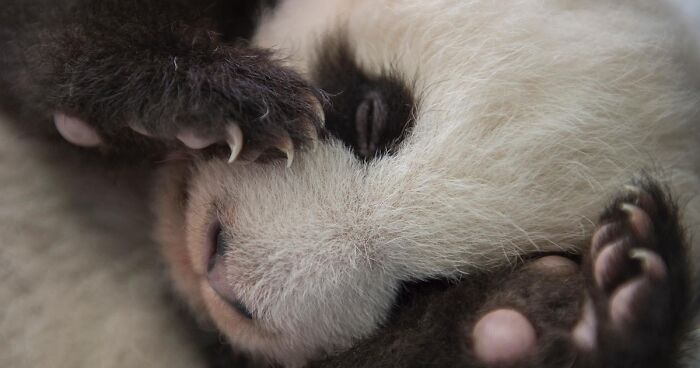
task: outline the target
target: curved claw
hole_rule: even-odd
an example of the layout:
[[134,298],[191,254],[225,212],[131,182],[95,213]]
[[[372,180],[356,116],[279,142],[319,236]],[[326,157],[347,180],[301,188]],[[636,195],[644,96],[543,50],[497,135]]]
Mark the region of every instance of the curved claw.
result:
[[143,136],[148,137],[153,137],[153,135],[147,131],[143,125],[136,123],[130,123],[129,126],[133,131]]
[[283,153],[287,156],[287,168],[291,168],[294,158],[294,144],[291,138],[287,136],[281,140],[280,144],[275,147]]
[[228,163],[231,164],[237,160],[242,150],[243,146],[243,134],[241,128],[235,123],[227,128],[227,137],[226,141],[229,146],[231,150],[231,154]]
[[644,272],[651,278],[655,280],[660,280],[665,278],[666,274],[666,267],[662,258],[656,253],[647,249],[640,248],[630,249],[629,255],[631,259],[635,259],[639,261]]
[[311,142],[312,146],[311,147],[312,152],[316,152],[317,148],[318,148],[319,134],[317,130],[312,128],[310,132]]
[[322,127],[325,126],[325,112],[322,104],[319,100],[314,97],[314,103],[313,101],[315,111],[317,116],[319,117],[319,121]]

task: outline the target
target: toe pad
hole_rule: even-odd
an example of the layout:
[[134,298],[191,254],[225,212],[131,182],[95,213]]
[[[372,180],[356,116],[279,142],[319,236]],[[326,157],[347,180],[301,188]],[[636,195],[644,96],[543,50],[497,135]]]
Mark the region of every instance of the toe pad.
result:
[[473,330],[474,350],[478,359],[487,364],[508,364],[517,362],[535,350],[536,336],[534,328],[525,316],[516,311],[508,309],[498,309],[487,314],[479,320]]

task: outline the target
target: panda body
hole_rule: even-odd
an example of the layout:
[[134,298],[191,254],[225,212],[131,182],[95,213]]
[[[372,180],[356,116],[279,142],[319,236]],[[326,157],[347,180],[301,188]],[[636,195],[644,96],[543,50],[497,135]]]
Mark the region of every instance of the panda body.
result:
[[[332,58],[350,54],[350,64],[370,78],[391,77],[408,87],[414,99],[412,127],[393,152],[363,163],[339,136],[320,142],[315,151],[297,153],[293,165],[228,165],[224,159],[202,159],[186,169],[165,170],[165,184],[187,181],[187,206],[179,210],[171,206],[178,189],[166,190],[160,200],[161,235],[166,253],[187,254],[192,263],[187,272],[177,267],[172,277],[194,305],[205,310],[234,345],[263,357],[295,366],[322,355],[347,349],[356,341],[372,334],[386,318],[402,282],[463,276],[494,269],[533,252],[578,252],[586,244],[598,213],[615,191],[644,170],[661,179],[686,199],[684,210],[686,225],[692,232],[697,222],[697,111],[700,97],[687,73],[685,49],[677,27],[662,5],[654,2],[556,1],[525,2],[315,1],[287,2],[265,16],[254,38],[256,45],[273,49],[316,84],[323,85],[322,65],[349,65]],[[247,319],[219,297],[207,276],[212,224],[220,224],[225,256],[219,260],[229,298],[245,306],[255,319]],[[330,100],[355,93],[351,83]],[[335,47],[347,48],[329,56],[324,50]],[[187,241],[170,241],[174,232]],[[327,128],[340,123],[327,117]],[[350,74],[353,70],[337,69],[336,74]]]
[[[176,287],[198,317],[211,319],[234,347],[267,362],[296,366],[349,349],[359,341],[380,332],[403,284],[420,280],[469,278],[514,263],[533,252],[582,252],[592,234],[596,217],[612,195],[642,171],[662,181],[682,197],[684,225],[692,234],[698,225],[698,108],[700,101],[678,25],[662,4],[652,1],[439,1],[298,0],[282,2],[264,14],[252,41],[257,47],[274,49],[290,69],[299,71],[311,84],[322,86],[337,80],[348,82],[331,91],[325,128],[333,134],[318,142],[315,150],[296,151],[290,168],[279,162],[229,165],[225,156],[203,154],[192,160],[168,159],[154,184],[156,234]],[[357,122],[376,122],[379,115],[394,116],[408,106],[407,123],[371,157],[359,157],[351,138],[359,137]],[[184,60],[167,57],[167,70],[187,70]],[[184,348],[171,356],[180,363],[197,362]],[[168,351],[180,342],[176,341],[152,343]],[[178,99],[172,109],[159,109],[165,116],[184,107]],[[93,282],[108,287],[121,284],[112,279]],[[350,115],[335,114],[338,106],[350,106]],[[141,210],[142,200],[131,198],[128,202]],[[136,92],[129,101],[148,101]],[[150,312],[159,301],[141,307]],[[90,264],[77,268],[98,272]]]

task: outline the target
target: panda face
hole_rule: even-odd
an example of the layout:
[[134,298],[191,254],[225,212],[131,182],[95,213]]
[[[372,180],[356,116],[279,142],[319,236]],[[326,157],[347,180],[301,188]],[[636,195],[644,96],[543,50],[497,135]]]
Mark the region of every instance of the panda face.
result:
[[235,347],[292,367],[327,353],[343,350],[372,333],[386,318],[403,280],[455,277],[479,270],[488,270],[533,251],[576,250],[589,235],[593,217],[608,195],[649,163],[648,154],[667,170],[681,172],[688,167],[674,166],[693,144],[687,126],[697,101],[687,94],[668,39],[659,36],[671,26],[656,18],[652,0],[644,6],[592,2],[586,6],[566,0],[528,2],[389,0],[301,0],[284,2],[274,13],[266,15],[255,39],[256,45],[275,49],[296,69],[329,92],[331,103],[326,113],[329,136],[315,150],[298,153],[291,169],[280,163],[228,165],[225,158],[204,158],[164,168],[158,207],[158,233],[176,285],[198,314],[207,314]]
[[[337,143],[321,147],[312,155],[304,155],[296,160],[292,170],[280,165],[231,165],[219,160],[197,161],[190,167],[169,167],[163,174],[164,194],[187,190],[187,200],[182,209],[173,209],[173,200],[164,195],[158,212],[169,215],[160,217],[160,237],[178,289],[189,298],[196,311],[208,314],[233,343],[248,351],[292,365],[333,350],[347,348],[355,339],[366,335],[383,321],[395,297],[398,281],[392,270],[386,270],[373,243],[378,234],[372,234],[366,195],[362,165],[344,145]],[[188,178],[185,187],[174,184],[184,177]],[[322,175],[309,176],[308,172],[318,172]]]

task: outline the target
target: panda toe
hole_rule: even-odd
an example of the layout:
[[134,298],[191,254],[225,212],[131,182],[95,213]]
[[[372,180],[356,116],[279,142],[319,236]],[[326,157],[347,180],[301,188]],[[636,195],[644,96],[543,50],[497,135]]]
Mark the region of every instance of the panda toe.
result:
[[67,141],[77,146],[89,148],[100,147],[103,143],[103,141],[97,130],[81,119],[59,112],[54,114],[54,123],[57,130],[62,137]]
[[511,309],[498,309],[483,316],[476,324],[472,332],[475,356],[484,363],[502,366],[514,364],[526,358],[534,352],[537,338],[535,330],[532,324],[523,314]]

